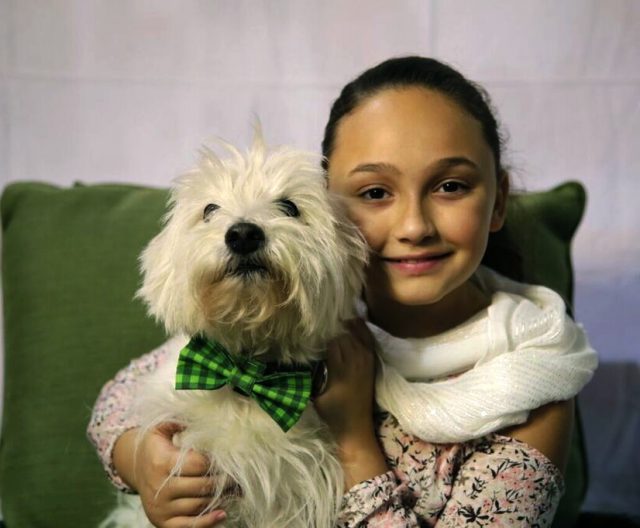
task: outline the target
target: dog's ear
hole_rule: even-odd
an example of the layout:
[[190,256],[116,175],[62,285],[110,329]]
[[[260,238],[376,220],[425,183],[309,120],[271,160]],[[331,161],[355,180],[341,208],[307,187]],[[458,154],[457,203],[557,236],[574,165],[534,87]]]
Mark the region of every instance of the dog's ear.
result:
[[178,273],[180,255],[179,242],[182,234],[179,229],[180,221],[175,217],[176,211],[173,206],[165,218],[165,225],[161,232],[151,240],[140,256],[140,267],[143,277],[142,287],[137,291],[136,296],[144,301],[148,308],[148,312],[164,325],[169,334],[173,334],[188,331],[189,322],[196,314],[192,303],[190,303],[189,284],[185,273]]
[[331,252],[332,257],[328,259],[332,264],[326,277],[328,283],[324,285],[321,295],[314,299],[312,305],[313,313],[316,318],[323,321],[334,321],[338,322],[348,320],[354,316],[354,300],[359,297],[362,292],[364,280],[364,271],[368,258],[368,247],[360,232],[347,216],[343,198],[333,193],[329,193],[329,200],[333,215],[332,227],[336,242]]
[[334,204],[334,210],[337,218],[336,227],[340,235],[340,240],[342,245],[343,267],[343,280],[345,284],[345,289],[351,292],[351,297],[345,300],[345,309],[354,309],[353,299],[361,296],[364,285],[364,272],[368,263],[369,255],[369,251],[368,246],[363,236],[357,227],[347,216],[344,204],[341,199],[339,204]]

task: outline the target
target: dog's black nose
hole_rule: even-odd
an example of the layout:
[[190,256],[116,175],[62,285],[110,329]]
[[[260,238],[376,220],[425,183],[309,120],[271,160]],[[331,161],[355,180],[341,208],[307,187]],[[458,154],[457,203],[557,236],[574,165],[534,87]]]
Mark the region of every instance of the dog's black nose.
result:
[[225,236],[225,242],[228,248],[234,253],[242,255],[246,255],[256,251],[265,243],[265,235],[263,230],[256,224],[245,222],[240,222],[231,226],[228,230]]

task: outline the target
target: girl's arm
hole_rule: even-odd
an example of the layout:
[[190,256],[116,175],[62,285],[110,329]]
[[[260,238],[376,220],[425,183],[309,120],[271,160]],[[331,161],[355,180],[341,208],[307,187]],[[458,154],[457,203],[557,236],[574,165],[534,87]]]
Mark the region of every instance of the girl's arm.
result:
[[[517,526],[523,528],[538,526],[550,526],[564,488],[563,477],[559,470],[544,454],[519,440],[496,434],[463,444],[459,452],[460,466],[451,474],[440,466],[441,458],[431,457],[433,446],[418,441],[417,449],[405,445],[400,456],[414,458],[410,464],[410,477],[397,468],[354,486],[345,496],[338,526],[344,528],[384,526],[388,528],[414,528],[427,525],[437,528],[459,528],[471,526]],[[407,436],[398,429],[397,440]],[[418,456],[421,450],[424,454],[422,459]],[[403,454],[407,446],[410,453]]]
[[459,470],[454,482],[451,495],[435,526],[439,528],[450,528],[466,526],[518,526],[524,528],[551,526],[560,499],[564,491],[564,482],[561,470],[540,451],[514,438],[494,434],[476,441],[475,449]]
[[550,403],[531,412],[528,421],[521,425],[513,426],[501,431],[503,435],[517,439],[540,451],[564,473],[569,454],[571,437],[573,431],[575,406],[573,399],[566,401]]
[[357,319],[347,326],[347,333],[330,343],[327,359],[329,378],[326,392],[315,400],[316,410],[329,426],[337,443],[345,476],[345,489],[348,490],[343,499],[342,510],[336,526],[342,528],[368,526],[370,521],[376,526],[395,527],[420,527],[417,516],[404,503],[404,486],[399,484],[393,471],[389,469],[385,455],[377,437],[373,414],[374,400],[375,369],[374,340],[363,321]]
[[113,450],[117,440],[127,431],[137,427],[138,423],[131,417],[128,411],[132,406],[137,385],[143,377],[153,372],[167,359],[171,346],[171,339],[158,348],[130,362],[128,366],[119,371],[113,379],[104,385],[95,403],[87,430],[88,438],[93,444],[107,474],[114,485],[124,492],[133,493],[133,489],[123,481],[113,463]]
[[377,437],[373,413],[374,403],[375,368],[374,340],[363,321],[357,319],[347,326],[347,333],[335,340],[328,348],[327,363],[329,374],[327,389],[314,403],[319,414],[329,426],[337,443],[345,476],[345,488],[348,492],[344,495],[341,511],[336,526],[340,528],[350,528],[370,526],[384,526],[388,528],[408,528],[421,526],[417,515],[406,502],[406,486],[399,482],[394,472],[390,470],[384,453]]
[[338,446],[339,454],[345,475],[345,489],[388,471],[385,458],[376,436],[373,414],[375,369],[374,343],[371,335],[362,321],[355,321],[348,325],[348,332],[331,343],[327,355],[327,364],[329,375],[327,390],[313,402],[319,414],[329,426]]
[[443,509],[435,512],[425,510],[409,485],[408,479],[397,470],[390,470],[384,453],[376,437],[373,419],[373,388],[374,370],[373,343],[364,326],[357,323],[350,327],[350,333],[336,340],[329,349],[329,385],[327,391],[315,401],[317,410],[333,431],[341,452],[347,490],[338,524],[342,528],[377,526],[392,528],[411,528],[424,525],[426,518],[438,528],[449,528],[500,522],[524,527],[552,521],[564,485],[561,472],[556,465],[562,466],[571,429],[570,415],[572,403],[553,404],[533,412],[528,423],[508,431],[513,436],[494,435],[466,444],[464,448],[468,453],[451,484],[450,495]]

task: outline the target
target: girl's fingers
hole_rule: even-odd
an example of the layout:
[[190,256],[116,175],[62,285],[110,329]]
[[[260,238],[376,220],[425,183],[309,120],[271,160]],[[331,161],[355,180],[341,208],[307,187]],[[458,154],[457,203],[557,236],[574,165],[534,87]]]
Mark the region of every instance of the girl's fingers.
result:
[[172,477],[167,485],[171,487],[169,494],[173,499],[187,498],[210,497],[213,495],[215,488],[215,481],[210,477],[183,477]]
[[333,340],[329,345],[327,349],[327,356],[326,360],[329,371],[339,371],[343,361],[342,354],[342,350],[344,342],[347,338],[346,334]]
[[346,381],[350,380],[353,375],[357,377],[364,373],[363,369],[369,372],[374,362],[375,339],[362,319],[354,319],[346,323],[346,333],[333,340],[328,347],[326,360],[329,373],[329,382],[327,388],[334,386],[341,380]]
[[[166,495],[173,500],[178,500],[184,498],[212,497],[219,483],[216,481],[216,477],[172,477],[167,485],[169,488]],[[229,480],[223,484],[224,488],[221,494],[226,495],[239,495],[241,491],[236,483]]]
[[[195,451],[189,451],[184,458],[180,472],[180,476],[187,477],[200,477],[206,475],[210,468],[210,462],[206,457]],[[174,464],[178,462],[179,453],[176,453]]]
[[358,339],[363,346],[370,350],[373,350],[375,342],[373,336],[371,332],[363,320],[358,318],[348,321],[347,325],[352,334]]
[[169,442],[175,434],[180,432],[184,430],[184,426],[174,422],[162,422],[155,427],[155,429],[160,435],[165,437]]
[[211,499],[205,498],[180,498],[171,501],[169,508],[170,513],[172,517],[187,516],[197,516],[206,509]]
[[212,528],[221,524],[226,518],[226,513],[221,510],[215,510],[202,517],[199,523],[198,522],[194,524],[194,528]]

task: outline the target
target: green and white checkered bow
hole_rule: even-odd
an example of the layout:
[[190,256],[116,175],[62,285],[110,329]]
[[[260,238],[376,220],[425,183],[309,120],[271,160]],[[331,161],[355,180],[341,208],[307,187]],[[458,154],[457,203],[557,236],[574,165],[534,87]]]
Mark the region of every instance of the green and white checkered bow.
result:
[[265,374],[267,365],[261,361],[239,358],[233,358],[220,343],[208,340],[201,336],[194,336],[180,353],[176,376],[176,389],[216,390],[227,384],[255,400],[275,421],[286,432],[297,422],[309,401],[312,388],[311,371],[287,371]]

